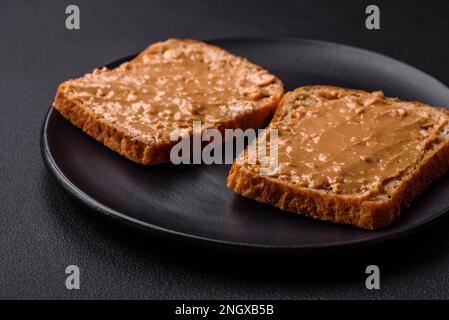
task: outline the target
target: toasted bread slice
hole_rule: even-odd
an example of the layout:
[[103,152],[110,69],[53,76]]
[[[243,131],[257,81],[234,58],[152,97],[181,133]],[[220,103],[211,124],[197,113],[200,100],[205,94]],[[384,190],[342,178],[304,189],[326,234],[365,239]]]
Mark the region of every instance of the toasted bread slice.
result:
[[227,128],[262,128],[272,115],[283,93],[283,87],[280,80],[260,67],[215,46],[192,40],[170,39],[164,42],[153,44],[142,52],[134,59],[111,70],[105,68],[97,69],[81,78],[67,81],[59,86],[53,105],[62,115],[84,131],[111,149],[136,162],[144,164],[155,164],[169,161],[170,149],[178,141],[170,141],[170,133],[177,129],[181,129],[191,135],[193,130],[193,120],[201,121],[202,129],[216,128],[222,131]]
[[[406,207],[434,180],[449,168],[449,110],[429,106],[418,102],[406,102],[393,98],[385,98],[381,92],[372,93],[327,86],[310,86],[297,89],[284,95],[268,130],[278,129],[277,151],[277,165],[274,170],[261,173],[261,164],[257,162],[249,163],[248,148],[235,160],[228,177],[228,187],[245,196],[280,208],[318,219],[348,224],[368,229],[380,228],[391,224],[402,208]],[[270,139],[269,149],[274,150]],[[269,154],[271,160],[275,155]]]

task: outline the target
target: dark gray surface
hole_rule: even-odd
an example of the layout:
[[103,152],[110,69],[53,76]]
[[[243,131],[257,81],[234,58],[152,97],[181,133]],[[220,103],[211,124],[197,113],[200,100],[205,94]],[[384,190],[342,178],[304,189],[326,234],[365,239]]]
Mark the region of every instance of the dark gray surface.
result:
[[[247,257],[208,252],[178,243],[169,243],[159,238],[140,236],[85,209],[69,198],[47,173],[39,154],[39,133],[41,124],[58,83],[68,78],[80,75],[97,66],[138,51],[151,42],[169,37],[209,38],[243,36],[289,36],[327,40],[362,47],[390,55],[428,72],[449,84],[449,48],[447,44],[449,5],[433,1],[419,2],[403,1],[393,4],[378,2],[382,15],[382,31],[367,31],[364,27],[364,9],[368,3],[353,1],[278,1],[270,3],[251,1],[153,1],[73,1],[81,7],[81,31],[67,31],[64,27],[66,1],[0,1],[0,144],[2,151],[0,158],[0,298],[335,298],[449,298],[449,270],[449,219],[445,218],[432,228],[413,237],[383,246],[324,257],[306,256],[293,258]],[[364,268],[371,263],[379,265],[382,273],[381,290],[374,292],[364,289]],[[79,264],[82,274],[80,291],[68,291],[64,285],[64,268],[70,264]]]

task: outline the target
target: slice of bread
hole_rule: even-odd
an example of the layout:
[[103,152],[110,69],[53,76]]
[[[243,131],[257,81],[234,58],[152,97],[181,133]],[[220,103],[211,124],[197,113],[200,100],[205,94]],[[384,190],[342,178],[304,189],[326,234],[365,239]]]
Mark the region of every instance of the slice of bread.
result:
[[97,69],[81,78],[67,81],[59,85],[53,105],[64,117],[109,148],[136,162],[144,164],[156,164],[170,161],[170,149],[178,141],[170,141],[170,134],[178,128],[191,135],[193,131],[193,120],[200,120],[203,131],[208,128],[216,128],[222,131],[228,128],[259,128],[264,126],[272,116],[283,93],[283,86],[280,80],[260,67],[215,46],[192,40],[170,39],[164,42],[153,44],[142,52],[134,59],[111,70],[105,68]]
[[[328,86],[307,86],[285,94],[267,130],[277,129],[277,167],[262,174],[260,162],[249,162],[248,148],[235,160],[228,177],[228,187],[245,196],[283,209],[323,220],[349,224],[368,229],[375,229],[390,225],[402,208],[406,207],[434,180],[444,173],[449,167],[449,110],[429,106],[418,102],[406,102],[393,98],[385,98],[381,92],[371,93]],[[271,139],[267,149],[274,150]],[[267,157],[273,161],[275,154],[271,154]]]

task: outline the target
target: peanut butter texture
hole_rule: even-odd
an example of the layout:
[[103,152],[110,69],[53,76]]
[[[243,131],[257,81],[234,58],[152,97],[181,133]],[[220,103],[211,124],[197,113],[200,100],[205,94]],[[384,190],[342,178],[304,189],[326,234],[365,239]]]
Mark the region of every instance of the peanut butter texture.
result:
[[257,106],[257,101],[272,100],[274,94],[278,99],[282,92],[282,86],[276,78],[261,68],[218,48],[200,42],[171,39],[165,42],[151,46],[134,59],[112,70],[104,68],[98,69],[84,77],[66,82],[66,93],[90,109],[96,116],[125,130],[129,135],[138,137],[148,142],[168,141],[170,133],[177,129],[183,129],[185,133],[191,134],[194,119],[202,121],[202,128],[215,127],[244,113],[253,111]]
[[429,147],[437,140],[441,129],[447,122],[447,116],[432,117],[432,108],[414,108],[412,104],[393,99],[388,99],[380,92],[344,95],[338,92],[323,92],[291,94],[284,107],[280,121],[274,121],[270,127],[278,129],[279,138],[278,155],[279,164],[276,171],[270,176],[287,181],[299,186],[325,190],[344,195],[360,195],[365,198],[374,198],[385,193],[384,188],[388,182],[400,176],[420,161]]

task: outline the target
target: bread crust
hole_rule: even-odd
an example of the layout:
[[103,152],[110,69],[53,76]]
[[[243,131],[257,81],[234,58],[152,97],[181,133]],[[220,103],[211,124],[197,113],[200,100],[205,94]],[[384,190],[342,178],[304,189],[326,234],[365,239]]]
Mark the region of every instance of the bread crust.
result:
[[[322,191],[308,188],[297,187],[292,184],[287,184],[273,178],[262,176],[249,170],[235,161],[228,176],[227,186],[243,196],[254,199],[260,202],[272,205],[281,209],[301,214],[317,219],[353,225],[365,229],[377,229],[390,225],[399,214],[401,209],[408,207],[412,201],[432,182],[446,172],[449,167],[449,138],[438,145],[428,154],[424,158],[418,167],[403,178],[401,183],[386,200],[365,200],[359,197],[348,195],[329,194]],[[342,90],[347,93],[364,92],[360,90],[354,90],[328,86],[309,86],[302,88]],[[281,101],[277,112],[273,120],[280,116],[282,112],[281,107],[291,93],[287,93]],[[435,108],[442,112],[449,116],[449,111],[441,108]],[[412,102],[418,106],[430,106],[417,102]]]
[[[81,129],[86,133],[112,150],[117,152],[121,155],[135,162],[146,165],[165,163],[170,161],[170,149],[179,141],[148,142],[138,136],[131,136],[122,128],[118,125],[109,122],[97,116],[88,108],[65,93],[69,82],[64,82],[58,87],[53,106],[62,116]],[[242,114],[228,121],[224,121],[216,127],[223,135],[224,129],[231,129],[240,128],[244,130],[250,128],[261,128],[265,126],[273,114],[283,93],[283,86],[281,81],[275,76],[275,84],[279,87],[280,91],[279,96],[271,96],[272,100],[264,99],[255,101],[256,107],[254,111]],[[188,44],[198,44],[203,42],[191,39],[170,39],[165,42],[153,44],[143,51],[140,55],[147,51],[159,50],[160,46],[164,45],[170,41],[181,41]],[[208,48],[229,53],[223,49],[213,45],[205,44]],[[244,59],[246,63],[262,68]]]

